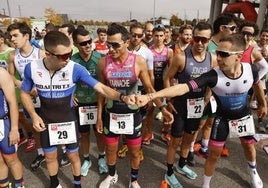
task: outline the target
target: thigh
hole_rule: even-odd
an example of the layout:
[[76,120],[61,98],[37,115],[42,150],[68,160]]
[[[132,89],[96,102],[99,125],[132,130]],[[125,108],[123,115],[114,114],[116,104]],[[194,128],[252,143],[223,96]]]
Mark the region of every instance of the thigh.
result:
[[186,123],[184,118],[181,116],[177,114],[173,114],[174,116],[174,121],[171,126],[171,135],[176,138],[181,137],[182,137]]
[[226,141],[227,138],[229,133],[228,120],[224,119],[221,117],[215,117],[214,122],[212,126],[211,135],[211,139],[217,141]]

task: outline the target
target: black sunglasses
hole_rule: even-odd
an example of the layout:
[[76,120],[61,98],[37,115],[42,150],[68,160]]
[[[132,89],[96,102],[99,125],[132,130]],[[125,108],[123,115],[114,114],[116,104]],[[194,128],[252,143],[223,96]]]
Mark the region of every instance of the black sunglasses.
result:
[[195,36],[194,35],[193,40],[195,43],[199,43],[201,41],[202,44],[208,43],[210,39],[210,38]]
[[241,53],[243,53],[243,51],[237,51],[233,52],[225,51],[216,50],[215,53],[216,51],[216,55],[224,58],[229,57],[229,56]]
[[123,41],[119,43],[115,42],[108,42],[107,40],[107,47],[110,48],[116,49],[121,47],[121,43],[122,44],[125,42]]
[[50,53],[52,55],[57,57],[57,58],[62,60],[65,61],[71,57],[72,55],[72,51],[73,53],[72,49],[71,52],[64,54],[55,54],[51,52],[46,49],[46,51]]
[[143,36],[143,34],[131,33],[131,36],[134,38],[139,37],[137,38],[142,38]]
[[89,39],[89,40],[78,43],[80,46],[86,46],[88,43],[90,45],[92,43],[92,39]]
[[246,31],[241,31],[241,33],[244,37],[246,35],[250,37],[253,37],[255,35],[253,33]]
[[230,31],[232,31],[236,30],[237,26],[233,25],[224,25],[224,27],[230,29]]

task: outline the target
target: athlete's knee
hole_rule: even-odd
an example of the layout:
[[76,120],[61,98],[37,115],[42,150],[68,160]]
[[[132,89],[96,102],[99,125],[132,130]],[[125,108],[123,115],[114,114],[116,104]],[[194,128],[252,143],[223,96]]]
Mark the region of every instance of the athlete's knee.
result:
[[209,158],[213,160],[218,160],[219,156],[220,158],[221,152],[225,144],[225,141],[220,141],[210,140],[209,143]]
[[15,153],[11,154],[4,154],[2,155],[4,159],[8,166],[11,166],[17,163],[18,161],[19,163],[19,160],[17,154],[18,153]]
[[78,152],[69,153],[68,151],[68,156],[70,161],[72,164],[80,161],[79,154]]
[[58,150],[51,152],[45,153],[45,159],[46,163],[52,163],[56,161],[57,161],[57,152],[56,154],[57,151]]
[[173,137],[172,135],[171,140],[169,144],[169,148],[170,147],[176,150],[179,146],[181,142],[182,137]]

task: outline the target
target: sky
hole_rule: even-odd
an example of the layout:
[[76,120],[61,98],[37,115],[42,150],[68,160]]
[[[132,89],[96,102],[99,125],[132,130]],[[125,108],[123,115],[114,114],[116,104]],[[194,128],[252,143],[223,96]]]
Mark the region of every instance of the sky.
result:
[[52,8],[57,14],[68,14],[69,18],[74,20],[115,21],[126,21],[132,19],[136,19],[139,21],[144,21],[148,20],[154,16],[158,17],[162,16],[163,17],[169,18],[173,15],[177,15],[180,19],[189,19],[198,18],[198,14],[200,19],[205,18],[209,18],[210,6],[211,0],[0,0],[0,13],[2,14],[5,12],[8,16],[8,1],[12,18],[13,17],[28,17],[32,16],[36,18],[40,18],[44,17],[44,12],[46,8]]

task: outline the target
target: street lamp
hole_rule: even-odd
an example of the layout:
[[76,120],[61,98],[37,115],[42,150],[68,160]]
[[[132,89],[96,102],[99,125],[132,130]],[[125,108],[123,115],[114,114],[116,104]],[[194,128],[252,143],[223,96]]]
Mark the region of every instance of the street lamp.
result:
[[6,0],[7,1],[8,11],[9,16],[11,19],[11,14],[9,2],[10,1]]
[[155,0],[154,0],[153,11],[153,25],[155,25]]

